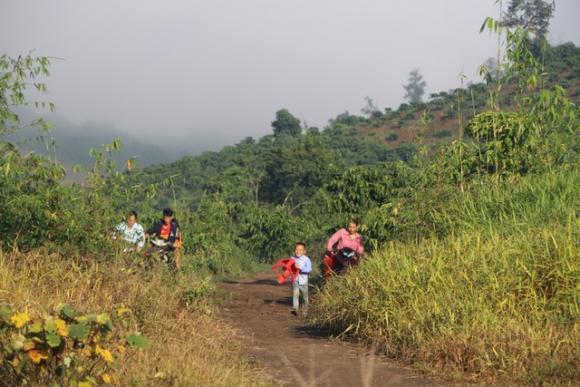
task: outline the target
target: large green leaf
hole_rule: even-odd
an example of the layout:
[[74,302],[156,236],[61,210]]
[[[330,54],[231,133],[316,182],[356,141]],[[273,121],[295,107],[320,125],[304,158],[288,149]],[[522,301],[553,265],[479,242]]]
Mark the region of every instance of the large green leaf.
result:
[[58,347],[61,343],[61,339],[59,335],[53,332],[50,332],[46,334],[46,341],[49,346],[53,348]]
[[6,322],[9,322],[11,317],[13,313],[12,310],[9,305],[3,304],[1,305],[0,306],[0,319],[1,319]]
[[82,323],[77,323],[79,324],[71,324],[69,328],[69,336],[77,340],[82,340],[86,338],[89,332],[89,328],[86,324]]
[[73,319],[78,315],[78,312],[68,304],[60,304],[57,308],[58,311],[61,316],[66,318]]
[[149,342],[146,337],[136,334],[134,335],[130,335],[127,339],[127,343],[133,347],[138,348],[145,348],[149,346]]
[[96,322],[102,326],[107,327],[110,331],[113,327],[112,326],[112,323],[110,317],[108,313],[101,313],[103,314],[99,314],[96,318]]
[[50,333],[55,333],[56,335],[57,328],[54,320],[52,317],[48,317],[45,322],[44,327],[45,332]]
[[42,323],[41,321],[37,321],[29,325],[27,331],[31,334],[37,334],[41,333],[43,329]]

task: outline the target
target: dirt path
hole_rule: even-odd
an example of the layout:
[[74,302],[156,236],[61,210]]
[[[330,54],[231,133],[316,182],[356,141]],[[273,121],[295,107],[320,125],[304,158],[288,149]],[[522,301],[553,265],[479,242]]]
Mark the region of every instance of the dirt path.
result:
[[243,342],[247,356],[256,360],[277,385],[291,386],[414,386],[433,385],[431,381],[408,370],[394,365],[383,359],[370,355],[368,350],[357,345],[328,339],[324,332],[306,328],[301,321],[290,314],[291,292],[289,285],[278,285],[271,274],[259,274],[255,279],[226,282],[220,286],[221,290],[227,292],[228,296],[220,312],[221,317],[236,328],[239,338]]

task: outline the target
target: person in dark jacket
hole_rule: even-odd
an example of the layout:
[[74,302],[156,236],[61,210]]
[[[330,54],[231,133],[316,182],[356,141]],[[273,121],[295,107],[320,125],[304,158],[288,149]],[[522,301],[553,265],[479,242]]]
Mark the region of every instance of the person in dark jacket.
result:
[[173,210],[170,208],[165,208],[163,211],[163,215],[162,219],[154,223],[146,232],[146,237],[157,237],[162,239],[169,243],[174,253],[176,265],[178,269],[180,266],[179,250],[182,246],[182,237],[180,228],[178,223],[174,216]]

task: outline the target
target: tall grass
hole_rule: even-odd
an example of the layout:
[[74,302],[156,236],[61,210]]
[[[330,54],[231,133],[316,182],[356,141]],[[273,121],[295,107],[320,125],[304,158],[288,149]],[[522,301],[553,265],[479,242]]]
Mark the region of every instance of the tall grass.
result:
[[130,323],[126,326],[115,326],[129,334],[138,331],[147,337],[151,343],[149,348],[139,351],[132,357],[122,360],[118,372],[118,382],[122,385],[255,385],[261,383],[258,374],[243,360],[239,348],[231,338],[233,334],[230,328],[212,316],[213,309],[208,296],[207,283],[193,274],[170,274],[163,265],[144,270],[132,265],[129,259],[121,257],[112,262],[102,263],[70,257],[66,259],[55,254],[49,255],[38,252],[26,254],[7,254],[0,251],[0,302],[8,302],[16,310],[25,311],[34,316],[46,316],[61,302],[67,303],[84,312],[113,312],[120,307],[131,309]]
[[580,315],[580,223],[578,219],[577,171],[523,179],[503,187],[481,186],[457,199],[446,213],[437,214],[442,222],[447,222],[452,231],[446,238],[403,243],[393,243],[365,261],[347,277],[334,279],[321,294],[313,318],[314,323],[376,343],[388,355],[419,363],[432,370],[478,377],[503,378],[524,382],[577,382],[580,363],[580,338],[578,323]]
[[445,224],[451,229],[460,230],[489,230],[507,233],[526,230],[537,225],[544,225],[550,223],[565,223],[571,211],[578,211],[580,207],[580,196],[577,191],[580,184],[580,170],[572,170],[524,176],[515,175],[509,180],[499,185],[493,176],[478,181],[469,187],[469,192],[465,194],[457,193],[449,204],[441,207],[439,222]]

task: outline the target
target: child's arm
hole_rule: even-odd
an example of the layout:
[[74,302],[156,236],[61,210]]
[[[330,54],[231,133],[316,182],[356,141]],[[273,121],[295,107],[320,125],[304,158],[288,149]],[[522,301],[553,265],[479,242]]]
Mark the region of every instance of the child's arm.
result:
[[144,228],[139,224],[136,225],[137,244],[136,242],[137,250],[138,251],[144,247],[145,241],[145,235]]
[[331,236],[327,243],[327,244],[326,248],[329,252],[333,250],[334,246],[339,240],[342,234],[342,229],[340,229]]
[[310,273],[312,270],[311,260],[307,257],[305,257],[305,258],[301,264],[300,267],[300,271],[305,274]]

